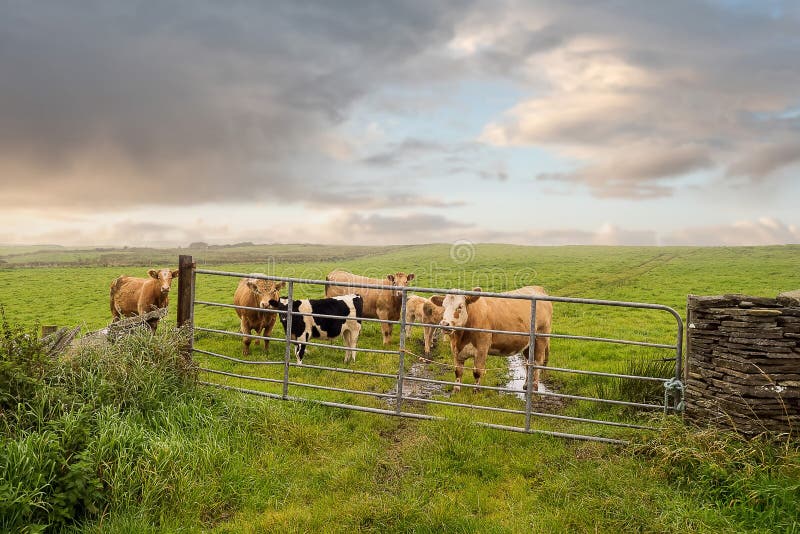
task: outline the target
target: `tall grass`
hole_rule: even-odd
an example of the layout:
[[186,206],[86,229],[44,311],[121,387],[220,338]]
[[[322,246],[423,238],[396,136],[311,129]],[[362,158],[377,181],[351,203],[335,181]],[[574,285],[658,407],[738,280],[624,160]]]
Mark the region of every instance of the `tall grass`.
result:
[[677,420],[667,421],[664,431],[651,440],[632,446],[630,452],[648,457],[669,484],[680,490],[685,491],[707,506],[720,510],[740,525],[751,525],[772,532],[800,532],[800,446],[790,440],[776,441],[775,436],[765,434],[746,442],[738,435],[712,428],[688,428]]
[[[194,369],[179,351],[186,344],[186,332],[163,327],[155,336],[143,330],[127,336],[114,345],[86,345],[65,357],[51,358],[34,330],[11,325],[3,313],[0,322],[0,531],[35,532],[54,529],[99,516],[109,507],[133,500],[139,506],[149,500],[159,501],[153,510],[161,509],[165,495],[154,495],[146,479],[149,472],[165,474],[159,469],[142,469],[142,461],[159,438],[154,430],[162,429],[179,414],[193,410],[199,398],[194,389]],[[197,418],[190,418],[189,425],[196,426]]]

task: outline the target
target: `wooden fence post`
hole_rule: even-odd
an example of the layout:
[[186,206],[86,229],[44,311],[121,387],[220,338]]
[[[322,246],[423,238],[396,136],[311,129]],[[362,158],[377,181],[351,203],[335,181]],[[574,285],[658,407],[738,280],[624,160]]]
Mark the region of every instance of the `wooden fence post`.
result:
[[194,278],[194,265],[191,255],[179,255],[178,297],[177,323],[180,328],[188,323],[190,327],[193,326],[193,314]]
[[193,337],[194,318],[193,316],[195,287],[195,265],[190,255],[179,255],[178,298],[177,321],[178,328],[188,326],[189,332],[188,344],[183,352],[186,359],[191,361],[193,349]]

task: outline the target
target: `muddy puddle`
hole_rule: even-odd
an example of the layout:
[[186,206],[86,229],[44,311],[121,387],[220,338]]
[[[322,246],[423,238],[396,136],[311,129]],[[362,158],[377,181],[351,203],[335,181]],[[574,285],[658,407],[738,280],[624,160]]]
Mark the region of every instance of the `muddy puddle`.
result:
[[[526,377],[524,363],[525,362],[521,354],[516,354],[508,357],[509,367],[509,380],[505,386],[506,388],[521,390],[518,392],[508,394],[514,395],[523,400],[526,398],[523,390]],[[538,392],[543,393],[549,393],[551,392],[541,380],[540,380]]]
[[[426,362],[415,361],[403,382],[403,396],[426,399],[436,396],[450,397],[449,387],[445,391],[445,386],[440,384],[416,381],[411,378],[434,378]],[[498,394],[509,395],[514,395],[524,402],[525,396],[523,388],[525,383],[525,375],[524,360],[521,354],[516,354],[508,357],[508,381],[504,387],[519,390],[515,392],[501,392]],[[552,407],[558,407],[563,405],[563,398],[536,395],[533,400],[541,409],[545,406]],[[540,380],[538,392],[543,393],[550,393],[554,392]],[[388,398],[386,403],[393,407],[395,398]],[[397,395],[396,387],[387,392],[392,395]]]

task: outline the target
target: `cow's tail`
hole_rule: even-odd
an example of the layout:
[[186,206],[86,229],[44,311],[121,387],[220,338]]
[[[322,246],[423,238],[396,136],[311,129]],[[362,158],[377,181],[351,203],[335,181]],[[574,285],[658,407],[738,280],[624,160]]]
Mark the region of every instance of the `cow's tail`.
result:
[[120,288],[122,281],[123,275],[120,275],[111,283],[110,288],[110,309],[112,316],[117,317],[117,311],[115,307],[114,299],[115,295]]

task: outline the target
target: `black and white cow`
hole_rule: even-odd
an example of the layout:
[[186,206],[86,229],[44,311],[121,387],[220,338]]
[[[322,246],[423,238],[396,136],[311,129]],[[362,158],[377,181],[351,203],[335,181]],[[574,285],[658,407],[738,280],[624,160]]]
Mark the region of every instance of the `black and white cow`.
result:
[[[353,294],[328,298],[295,300],[293,302],[291,338],[302,342],[294,347],[297,363],[301,365],[306,346],[303,342],[308,342],[311,338],[332,339],[342,336],[347,347],[351,349],[355,348],[361,329],[361,320],[355,318],[362,316],[363,309],[363,300],[361,296]],[[288,307],[288,298],[282,298],[278,300],[270,300],[269,304],[272,309],[287,311]],[[355,350],[346,350],[344,362],[355,361]],[[336,316],[342,318],[315,317],[304,315],[297,315],[293,312],[305,314],[311,313],[315,314]],[[285,331],[287,323],[287,314],[278,314]]]

